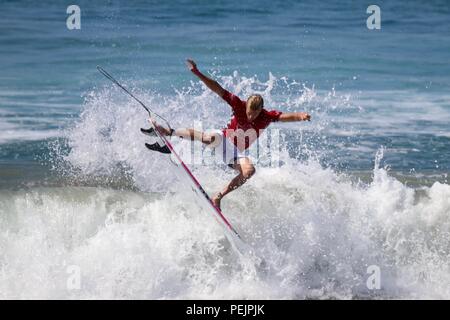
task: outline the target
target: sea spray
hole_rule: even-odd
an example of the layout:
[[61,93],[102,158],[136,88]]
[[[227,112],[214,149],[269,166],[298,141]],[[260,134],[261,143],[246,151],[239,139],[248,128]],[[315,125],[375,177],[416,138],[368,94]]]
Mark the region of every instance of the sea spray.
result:
[[[328,100],[313,92],[290,89],[290,99],[299,105],[284,107],[307,110],[313,114],[313,124],[290,135],[283,133],[280,167],[258,166],[256,174],[245,186],[223,199],[223,210],[258,256],[264,257],[264,268],[248,265],[237,259],[218,224],[197,206],[191,193],[182,186],[172,174],[164,156],[146,151],[143,145],[147,138],[139,133],[139,127],[147,125],[145,117],[133,102],[123,98],[113,89],[106,87],[89,95],[80,118],[65,134],[68,149],[60,148],[62,171],[74,179],[83,176],[77,186],[63,185],[57,188],[38,187],[4,192],[0,195],[0,250],[0,298],[134,298],[167,299],[204,298],[232,299],[365,298],[450,298],[449,242],[450,186],[438,182],[421,188],[422,194],[394,178],[382,163],[389,149],[372,154],[374,165],[369,182],[359,181],[349,173],[341,172],[323,164],[324,154],[333,147],[328,143],[327,128],[333,125],[331,113],[346,110],[348,99],[331,92]],[[142,91],[143,99],[160,108],[164,116],[172,116],[176,125],[188,125],[196,116],[205,121],[205,128],[224,124],[229,114],[224,103],[195,83],[175,96],[165,97]],[[194,172],[209,193],[219,190],[235,173],[221,165],[194,166]],[[255,78],[238,79],[235,74],[228,87],[245,95],[252,92]],[[368,288],[367,281],[371,265],[380,269],[380,288]],[[66,286],[72,265],[80,270],[80,289]],[[84,187],[84,182],[97,176],[108,177],[109,183],[93,187]],[[272,88],[275,101],[278,82],[271,79],[267,86]],[[303,134],[302,145],[291,146]],[[186,147],[186,141],[178,141],[176,148]],[[120,185],[119,191],[111,188],[113,181]],[[128,177],[127,184],[119,183],[124,176]],[[272,92],[261,89],[270,98]],[[307,151],[307,157],[299,157]]]

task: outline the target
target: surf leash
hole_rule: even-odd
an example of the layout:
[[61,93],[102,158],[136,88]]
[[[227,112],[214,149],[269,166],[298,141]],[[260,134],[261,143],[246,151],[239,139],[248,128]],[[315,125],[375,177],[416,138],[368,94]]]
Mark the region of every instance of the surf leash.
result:
[[160,115],[148,107],[140,100],[135,96],[126,88],[120,83],[110,74],[104,69],[102,67],[98,66],[97,65],[97,70],[104,76],[112,82],[119,87],[141,105],[148,113],[151,119],[155,116],[156,116],[162,120],[166,123],[170,130],[172,130],[172,129],[168,121]]

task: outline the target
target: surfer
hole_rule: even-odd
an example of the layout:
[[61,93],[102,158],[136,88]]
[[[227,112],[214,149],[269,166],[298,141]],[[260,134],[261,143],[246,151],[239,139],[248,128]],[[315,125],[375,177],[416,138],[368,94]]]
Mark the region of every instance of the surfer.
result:
[[[270,123],[278,121],[284,122],[301,121],[310,121],[311,118],[309,114],[304,112],[283,112],[276,110],[267,111],[264,107],[264,102],[261,95],[255,94],[250,96],[246,101],[242,100],[237,96],[226,90],[216,81],[206,76],[198,70],[196,63],[188,58],[187,63],[189,70],[198,77],[206,86],[229,104],[233,112],[232,118],[225,129],[211,133],[207,133],[192,129],[168,129],[157,124],[151,119],[152,123],[158,127],[159,131],[168,136],[175,136],[200,141],[222,153],[224,162],[239,173],[231,180],[222,191],[217,193],[212,199],[214,205],[220,208],[221,202],[224,196],[243,185],[246,181],[254,175],[255,169],[252,159],[243,152],[256,140],[257,140],[262,131],[270,125]],[[165,153],[170,153],[170,150],[165,146],[160,146],[157,143],[153,144],[145,144],[149,149]],[[153,128],[140,130],[145,134],[154,135]]]

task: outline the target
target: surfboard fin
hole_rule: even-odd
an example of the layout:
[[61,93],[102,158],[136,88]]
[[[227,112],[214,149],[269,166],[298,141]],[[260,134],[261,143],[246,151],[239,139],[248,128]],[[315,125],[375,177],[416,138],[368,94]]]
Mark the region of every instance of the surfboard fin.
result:
[[142,133],[149,136],[156,136],[156,133],[155,133],[153,128],[146,129],[142,128],[140,128],[141,133]]
[[161,146],[157,143],[150,144],[146,143],[145,142],[145,146],[149,149],[153,151],[162,152],[160,153],[166,154],[170,154],[171,152],[169,148],[165,145]]

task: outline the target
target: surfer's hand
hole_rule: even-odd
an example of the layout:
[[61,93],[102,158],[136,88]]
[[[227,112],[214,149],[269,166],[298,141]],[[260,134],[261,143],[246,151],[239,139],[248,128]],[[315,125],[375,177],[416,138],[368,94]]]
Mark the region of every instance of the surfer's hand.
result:
[[309,121],[311,120],[311,116],[308,113],[302,112],[300,114],[299,112],[300,120],[303,121]]
[[190,71],[192,71],[198,68],[197,67],[197,66],[195,62],[191,59],[187,59],[186,62],[187,65]]

